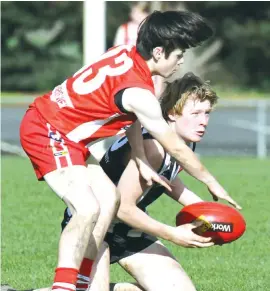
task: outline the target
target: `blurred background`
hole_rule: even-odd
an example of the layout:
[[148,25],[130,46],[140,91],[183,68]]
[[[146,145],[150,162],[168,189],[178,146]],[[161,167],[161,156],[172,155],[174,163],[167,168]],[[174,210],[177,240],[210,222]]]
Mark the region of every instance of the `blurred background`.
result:
[[[125,23],[132,22],[130,28],[133,33],[136,26],[136,19],[154,10],[187,10],[199,13],[210,21],[215,29],[215,36],[201,47],[190,50],[185,54],[185,63],[179,75],[192,71],[211,83],[220,97],[219,105],[212,115],[206,136],[197,148],[200,155],[207,156],[253,156],[263,159],[270,155],[270,13],[270,2],[250,1],[161,1],[157,2],[111,1],[11,1],[1,3],[1,57],[1,125],[1,153],[8,154],[24,155],[20,147],[19,138],[19,124],[28,105],[38,95],[50,90],[97,56],[116,43]],[[135,4],[141,4],[142,11],[133,11]],[[128,40],[122,31],[123,43]]]

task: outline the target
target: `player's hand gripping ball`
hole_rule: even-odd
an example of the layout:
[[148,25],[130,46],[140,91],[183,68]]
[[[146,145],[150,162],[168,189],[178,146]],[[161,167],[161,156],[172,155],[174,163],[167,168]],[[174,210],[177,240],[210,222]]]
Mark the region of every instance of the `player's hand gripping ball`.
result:
[[246,228],[246,223],[243,217],[239,211],[229,206],[220,203],[214,202],[199,202],[186,206],[177,214],[176,219],[176,224],[177,226],[199,220],[203,222],[203,224],[192,230],[196,233],[202,236],[207,237],[211,237],[215,243],[219,245],[229,243],[236,240],[241,237],[244,233]]

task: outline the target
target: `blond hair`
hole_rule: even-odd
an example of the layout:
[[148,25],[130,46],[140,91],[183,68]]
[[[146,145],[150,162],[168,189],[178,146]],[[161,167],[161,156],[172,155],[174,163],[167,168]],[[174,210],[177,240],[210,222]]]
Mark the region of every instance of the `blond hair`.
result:
[[209,82],[205,82],[197,76],[190,72],[185,74],[182,78],[176,80],[171,83],[167,83],[166,89],[163,92],[160,100],[163,116],[168,121],[168,114],[174,114],[181,115],[184,106],[187,100],[191,98],[198,100],[202,102],[208,100],[211,105],[212,111],[218,101],[218,97],[209,84]]

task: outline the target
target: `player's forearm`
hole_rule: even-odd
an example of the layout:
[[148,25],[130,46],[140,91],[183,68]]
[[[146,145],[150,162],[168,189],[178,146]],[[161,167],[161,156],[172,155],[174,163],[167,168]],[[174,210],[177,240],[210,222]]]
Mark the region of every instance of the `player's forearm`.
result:
[[120,207],[120,208],[117,214],[117,217],[129,225],[136,229],[138,229],[149,234],[153,235],[166,240],[170,240],[171,237],[172,227],[168,225],[162,223],[152,218],[140,209],[137,207],[126,208],[124,209]]
[[178,175],[172,182],[171,185],[172,191],[168,191],[168,190],[165,191],[167,195],[179,203],[185,206],[191,204],[199,202],[203,201],[202,200],[199,196],[187,188],[183,183],[179,177]]
[[132,150],[131,154],[138,166],[141,161],[145,162],[147,160],[144,149],[143,143],[143,139],[141,131],[141,125],[138,120],[126,131],[126,135],[127,137]]
[[180,163],[184,170],[197,179],[207,185],[215,180],[214,176],[210,174],[210,173],[199,160],[191,149],[185,145],[180,147],[176,149],[173,153],[173,155],[179,163]]
[[184,206],[186,206],[195,203],[203,201],[199,196],[185,187],[178,201],[178,202]]
[[160,139],[157,138],[160,143],[162,144],[166,151],[174,157],[181,165],[186,172],[200,181],[207,185],[216,180],[210,173],[203,165],[191,149],[182,141],[178,137],[175,133],[170,132],[167,136],[165,135]]

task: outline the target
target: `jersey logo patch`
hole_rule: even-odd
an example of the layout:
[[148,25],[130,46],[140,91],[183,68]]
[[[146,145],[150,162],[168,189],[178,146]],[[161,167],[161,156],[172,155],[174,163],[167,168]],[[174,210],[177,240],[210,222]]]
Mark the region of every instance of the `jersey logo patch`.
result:
[[[66,107],[70,107],[74,108],[73,104],[72,104],[71,100],[68,95],[63,92],[63,87],[64,86],[60,85],[53,89],[50,97],[51,101],[53,101],[57,103],[60,108]],[[65,87],[65,84],[66,82],[63,83]]]

